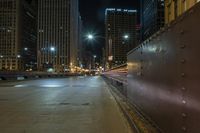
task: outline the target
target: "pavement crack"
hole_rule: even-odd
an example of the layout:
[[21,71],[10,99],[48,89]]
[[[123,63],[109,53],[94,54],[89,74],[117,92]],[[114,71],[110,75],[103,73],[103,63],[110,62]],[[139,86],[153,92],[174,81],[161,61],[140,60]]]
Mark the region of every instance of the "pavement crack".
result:
[[58,105],[70,105],[70,103],[61,103]]

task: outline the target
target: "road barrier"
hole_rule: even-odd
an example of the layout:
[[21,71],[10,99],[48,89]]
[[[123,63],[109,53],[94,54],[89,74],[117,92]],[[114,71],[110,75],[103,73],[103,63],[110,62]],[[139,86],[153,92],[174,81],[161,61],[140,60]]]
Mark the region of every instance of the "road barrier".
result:
[[0,72],[0,80],[23,80],[30,79],[45,78],[62,78],[72,76],[81,76],[81,74],[69,73],[56,73],[52,74],[54,73],[37,72]]
[[[117,68],[107,72],[104,75],[111,84],[115,86],[126,96],[127,100],[131,102],[131,104],[137,107],[145,118],[158,128],[160,132],[171,133],[199,133],[200,129],[200,64],[199,60],[200,54],[200,44],[199,46],[200,39],[199,35],[200,29],[200,3],[199,3],[174,21],[156,33],[132,51],[128,53],[128,73],[124,74],[120,73],[119,69]],[[120,88],[124,88],[122,92]]]
[[200,30],[200,2],[198,4],[167,26],[162,29],[128,54],[128,75],[127,81],[128,85],[127,90],[127,96],[129,100],[143,111],[155,124],[159,126],[163,133],[181,133],[185,132],[192,133],[200,133],[200,64],[199,60],[200,54],[200,38],[199,34]]
[[126,98],[127,94],[127,64],[122,64],[124,65],[118,66],[110,70],[103,73],[103,77],[107,79],[106,80],[110,82],[113,86],[117,88],[120,93],[121,91],[121,95],[122,93]]

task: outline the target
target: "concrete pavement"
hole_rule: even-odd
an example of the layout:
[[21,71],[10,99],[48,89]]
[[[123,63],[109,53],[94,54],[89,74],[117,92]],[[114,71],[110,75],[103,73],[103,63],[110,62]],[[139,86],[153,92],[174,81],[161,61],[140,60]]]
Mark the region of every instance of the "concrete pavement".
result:
[[28,81],[0,83],[0,133],[131,133],[130,129],[127,123],[110,92],[109,93],[108,87],[101,77],[70,77],[72,78],[58,79],[44,79]]

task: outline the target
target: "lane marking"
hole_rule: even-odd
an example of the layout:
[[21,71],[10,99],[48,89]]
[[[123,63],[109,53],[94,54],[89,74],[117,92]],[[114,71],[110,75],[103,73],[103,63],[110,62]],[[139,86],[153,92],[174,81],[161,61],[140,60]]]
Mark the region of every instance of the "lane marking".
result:
[[16,85],[13,87],[17,88],[21,88],[28,87],[28,85]]

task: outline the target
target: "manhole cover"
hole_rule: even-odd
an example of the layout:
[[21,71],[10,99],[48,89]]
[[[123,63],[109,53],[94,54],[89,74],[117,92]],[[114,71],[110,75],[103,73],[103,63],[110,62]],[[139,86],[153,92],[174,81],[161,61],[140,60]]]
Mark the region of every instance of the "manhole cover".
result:
[[90,103],[84,103],[81,105],[86,106],[90,105]]

